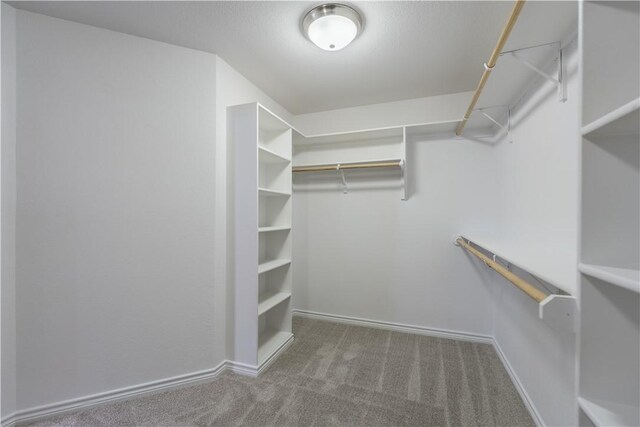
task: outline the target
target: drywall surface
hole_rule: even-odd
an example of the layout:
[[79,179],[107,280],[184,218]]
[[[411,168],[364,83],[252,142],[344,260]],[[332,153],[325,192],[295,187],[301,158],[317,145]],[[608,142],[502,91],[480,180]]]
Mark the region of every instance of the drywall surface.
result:
[[19,410],[212,368],[225,359],[224,338],[216,336],[216,293],[214,288],[215,104],[215,56],[204,53],[18,10],[17,193],[17,349]]
[[293,124],[299,131],[308,136],[321,134],[353,131],[357,130],[400,126],[414,124],[459,120],[466,109],[473,92],[463,92],[453,94],[421,98],[327,111],[323,112],[298,115],[293,117]]
[[1,408],[0,419],[4,420],[16,411],[16,330],[15,307],[15,234],[16,208],[16,169],[15,161],[16,139],[16,59],[16,10],[2,2],[1,7],[1,110],[1,145],[0,149],[1,163],[1,254],[2,258],[0,299],[1,303],[1,343],[0,392]]
[[234,244],[233,227],[234,209],[233,188],[234,146],[227,142],[227,107],[253,102],[258,102],[278,115],[284,120],[291,121],[291,114],[279,105],[219,57],[216,60],[216,212],[216,284],[227,284],[226,301],[216,300],[216,306],[219,317],[225,311],[224,319],[216,318],[216,324],[222,321],[226,322],[226,337],[227,359],[234,360],[234,343],[236,339],[244,339],[234,335],[235,316],[235,293],[233,271],[234,262],[233,253]]
[[[579,191],[580,128],[579,119],[580,91],[578,80],[576,41],[564,51],[568,66],[568,100],[564,103],[559,102],[554,87],[546,82],[513,112],[513,142],[503,141],[496,146],[495,154],[500,177],[499,190],[501,194],[495,215],[500,218],[500,234],[509,241],[525,245],[548,265],[560,263],[576,272],[577,258]],[[576,359],[575,335],[557,332],[538,318],[538,307],[529,298],[500,278],[495,276],[494,336],[546,425],[577,425],[575,377]],[[572,280],[562,285],[575,295],[577,277],[576,273]]]
[[319,186],[319,178],[294,176],[294,282],[293,309],[375,320],[470,334],[491,335],[491,285],[483,280],[487,273],[460,248],[452,244],[452,236],[465,229],[485,233],[493,232],[491,217],[493,192],[486,190],[496,185],[494,152],[491,146],[462,140],[417,138],[408,142],[409,200],[402,202],[398,178],[384,179],[380,172],[357,185],[349,175],[350,191],[343,195],[337,174],[326,178],[327,185]]

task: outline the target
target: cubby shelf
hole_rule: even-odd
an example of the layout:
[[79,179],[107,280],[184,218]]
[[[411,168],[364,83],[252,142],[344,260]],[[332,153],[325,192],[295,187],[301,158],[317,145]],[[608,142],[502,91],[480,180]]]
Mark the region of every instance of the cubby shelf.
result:
[[259,227],[258,231],[261,233],[273,232],[282,231],[287,231],[291,230],[291,226],[266,226],[264,227]]
[[270,163],[288,163],[292,160],[285,156],[277,153],[276,152],[265,147],[259,146],[259,158],[261,162]]
[[258,269],[258,274],[262,274],[270,271],[290,264],[292,260],[286,259],[275,259],[277,260],[272,260],[265,262],[259,264]]
[[263,300],[259,302],[258,307],[258,315],[262,315],[279,304],[287,300],[291,297],[290,293],[279,292],[279,293],[270,294],[266,296]]
[[287,197],[291,196],[291,192],[282,191],[264,188],[260,188],[258,189],[260,197],[261,196],[272,197]]
[[640,97],[608,113],[588,124],[582,128],[582,135],[590,139],[599,139],[612,136],[629,135],[637,135],[640,130],[638,126],[638,116],[640,113]]
[[272,329],[266,329],[260,332],[258,350],[258,364],[261,365],[268,361],[271,356],[276,353],[278,349],[285,345],[292,337],[292,333],[284,331],[280,331]]
[[640,425],[640,408],[636,406],[618,404],[596,400],[587,399],[579,396],[578,403],[582,410],[597,427],[612,426],[636,426]]
[[590,276],[635,292],[640,292],[640,271],[632,269],[613,267],[581,263],[579,265],[579,271],[584,274]]

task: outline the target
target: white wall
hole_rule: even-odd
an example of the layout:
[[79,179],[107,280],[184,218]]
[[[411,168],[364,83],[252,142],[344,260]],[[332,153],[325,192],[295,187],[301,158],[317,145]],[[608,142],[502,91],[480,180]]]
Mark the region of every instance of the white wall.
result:
[[17,207],[17,349],[19,410],[215,367],[225,358],[223,331],[217,330],[216,299],[225,297],[214,289],[215,149],[216,127],[215,55],[208,54],[18,10]]
[[300,132],[308,136],[329,133],[335,133],[366,129],[390,127],[431,122],[451,121],[460,119],[468,105],[473,92],[464,92],[452,94],[421,98],[349,108],[293,116],[292,123]]
[[483,335],[491,335],[491,287],[481,280],[485,273],[452,243],[451,237],[465,228],[488,232],[492,226],[486,221],[492,195],[486,189],[496,184],[492,147],[466,141],[440,140],[409,141],[411,195],[408,201],[400,201],[400,189],[388,188],[352,189],[344,195],[337,185],[333,190],[314,190],[314,185],[305,185],[303,178],[294,177],[294,309]]
[[291,114],[273,100],[220,58],[216,59],[216,138],[217,142],[216,151],[216,284],[228,284],[225,301],[216,300],[216,307],[219,314],[225,313],[224,319],[216,318],[216,325],[223,321],[226,326],[226,338],[227,358],[234,361],[234,328],[235,322],[233,276],[233,241],[234,237],[232,233],[234,213],[233,184],[233,175],[234,153],[233,146],[227,142],[227,107],[252,102],[259,102],[285,120],[291,121]]
[[16,406],[16,342],[15,295],[15,227],[16,199],[16,171],[15,166],[16,132],[15,120],[16,116],[16,41],[15,33],[16,10],[2,2],[1,7],[1,102],[1,145],[0,149],[1,163],[1,250],[2,263],[1,268],[0,310],[1,314],[1,336],[0,398],[1,404],[0,419],[4,420],[15,412]]
[[[491,146],[467,141],[413,137],[407,142],[408,178],[410,197],[408,201],[400,201],[400,191],[388,182],[360,183],[345,196],[336,184],[332,190],[315,185],[312,178],[296,176],[294,180],[294,309],[375,320],[478,335],[491,335],[491,286],[477,280],[486,274],[450,242],[452,237],[463,230],[490,233],[493,227],[489,220],[493,194],[485,189],[496,184],[494,151]],[[419,123],[457,120],[466,107],[470,93],[448,95],[294,116],[294,123],[303,133],[318,134]]]
[[[568,101],[559,103],[554,87],[547,81],[520,105],[513,113],[513,143],[503,141],[496,146],[495,154],[499,175],[500,201],[495,214],[499,218],[501,234],[509,241],[526,242],[535,248],[536,255],[550,265],[559,260],[575,273],[570,281],[563,285],[576,295],[579,192],[580,130],[580,92],[578,74],[577,41],[564,50],[568,66]],[[526,296],[500,278],[495,277],[494,336],[546,425],[577,425],[576,390],[576,349],[575,334],[560,334],[538,319],[537,306]]]

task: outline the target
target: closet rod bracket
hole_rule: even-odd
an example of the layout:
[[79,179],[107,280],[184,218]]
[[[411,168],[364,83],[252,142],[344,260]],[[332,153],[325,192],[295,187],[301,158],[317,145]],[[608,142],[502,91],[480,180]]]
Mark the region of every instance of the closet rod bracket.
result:
[[560,332],[571,333],[575,333],[577,329],[576,320],[576,297],[568,295],[551,294],[539,303],[539,318],[556,330]]
[[344,171],[340,166],[342,165],[338,164],[337,163],[336,171],[338,171],[340,175],[342,184],[343,192],[343,194],[348,194],[348,187]]

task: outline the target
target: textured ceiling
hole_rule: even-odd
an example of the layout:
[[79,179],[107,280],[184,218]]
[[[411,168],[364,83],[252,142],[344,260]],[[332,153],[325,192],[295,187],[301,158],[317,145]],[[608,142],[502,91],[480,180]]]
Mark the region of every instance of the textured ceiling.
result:
[[[423,2],[419,1],[358,2],[350,3],[364,15],[365,25],[362,35],[343,51],[326,53],[313,45],[300,33],[300,18],[317,3],[303,2],[101,2],[28,2],[8,2],[18,8],[217,54],[292,113],[296,114],[473,90],[512,6],[512,2],[458,1]],[[513,48],[559,40],[565,36],[577,19],[577,2],[527,2],[507,48]]]

